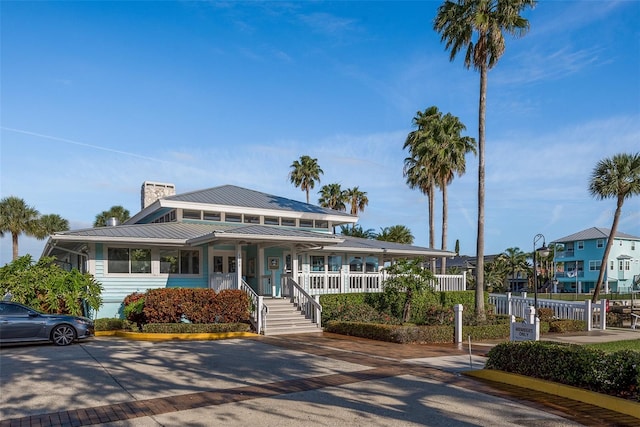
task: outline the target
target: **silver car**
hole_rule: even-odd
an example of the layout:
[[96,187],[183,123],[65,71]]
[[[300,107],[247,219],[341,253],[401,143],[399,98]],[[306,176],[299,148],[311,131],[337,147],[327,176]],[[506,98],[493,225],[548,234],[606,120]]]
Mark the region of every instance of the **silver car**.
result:
[[68,345],[77,340],[91,337],[94,333],[94,322],[88,318],[77,316],[53,314],[45,314],[19,303],[6,301],[0,301],[0,344],[14,343],[18,342],[49,341],[60,346]]

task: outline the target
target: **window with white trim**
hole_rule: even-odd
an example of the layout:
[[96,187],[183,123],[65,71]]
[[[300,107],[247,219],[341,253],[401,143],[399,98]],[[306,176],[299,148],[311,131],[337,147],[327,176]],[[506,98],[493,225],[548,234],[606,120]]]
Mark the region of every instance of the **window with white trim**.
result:
[[183,219],[193,219],[200,220],[201,218],[201,211],[197,210],[188,210],[184,209],[182,215]]
[[604,246],[604,239],[597,239],[596,244],[597,248],[603,248]]
[[590,260],[589,263],[589,271],[598,271],[600,268],[601,264],[601,260]]
[[225,222],[242,222],[242,215],[240,214],[225,213]]
[[221,221],[221,214],[220,212],[216,212],[204,211],[203,214],[203,218],[204,220],[213,221]]
[[199,274],[200,255],[200,251],[194,250],[160,249],[159,254],[159,260],[160,266],[159,270],[160,274]]
[[301,228],[313,228],[313,220],[307,219],[300,219],[299,223]]
[[577,250],[583,250],[584,248],[584,241],[578,241],[577,244]]
[[282,219],[281,217],[281,225],[284,226],[295,227],[296,225],[296,219],[294,218],[287,218],[283,217]]
[[316,272],[324,272],[325,270],[325,256],[313,255],[311,257],[311,271]]
[[107,273],[112,274],[122,273],[125,274],[151,274],[151,249],[134,248],[112,247],[107,249]]

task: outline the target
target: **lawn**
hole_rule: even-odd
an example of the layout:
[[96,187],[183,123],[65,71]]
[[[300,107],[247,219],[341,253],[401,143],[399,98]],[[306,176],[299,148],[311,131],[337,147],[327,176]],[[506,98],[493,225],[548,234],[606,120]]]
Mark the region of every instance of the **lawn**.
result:
[[629,350],[640,351],[640,338],[635,340],[628,340],[607,342],[601,343],[592,344],[584,345],[590,348],[602,350],[606,352],[613,352],[623,350]]

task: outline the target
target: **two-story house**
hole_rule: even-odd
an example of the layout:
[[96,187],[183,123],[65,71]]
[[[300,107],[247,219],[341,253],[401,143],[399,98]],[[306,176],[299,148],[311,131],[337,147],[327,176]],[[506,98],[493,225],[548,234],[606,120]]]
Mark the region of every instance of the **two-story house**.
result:
[[[123,224],[56,233],[49,237],[42,255],[55,257],[69,268],[75,267],[92,274],[103,286],[103,304],[94,317],[118,317],[121,313],[123,300],[126,295],[154,288],[179,287],[226,289],[244,289],[260,296],[281,297],[290,292],[291,281],[311,295],[329,293],[372,292],[380,290],[384,276],[383,265],[399,258],[429,258],[454,256],[453,252],[368,239],[361,239],[334,234],[334,229],[341,226],[351,226],[357,222],[358,216],[231,185],[220,186],[176,195],[175,185],[155,182],[144,182],[141,191],[141,210]],[[453,278],[458,285],[446,289],[464,289],[464,275]]]
[[556,266],[555,278],[558,282],[558,289],[567,292],[587,293],[594,290],[601,267],[606,269],[602,292],[628,292],[633,289],[637,290],[640,280],[640,237],[634,236],[617,231],[605,266],[601,265],[610,231],[610,229],[594,227],[588,229],[554,240],[551,245],[559,245],[563,250],[557,250],[554,256],[554,262]]

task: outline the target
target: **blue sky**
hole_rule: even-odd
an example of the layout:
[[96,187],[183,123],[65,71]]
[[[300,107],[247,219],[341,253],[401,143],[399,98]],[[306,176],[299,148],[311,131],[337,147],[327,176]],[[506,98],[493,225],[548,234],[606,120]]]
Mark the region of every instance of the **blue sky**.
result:
[[[401,224],[410,227],[418,245],[428,245],[426,199],[420,192],[408,188],[403,177],[403,144],[416,112],[434,105],[459,117],[467,127],[466,135],[477,138],[478,73],[463,67],[462,56],[452,62],[431,25],[440,2],[0,2],[1,35],[1,106],[0,196],[19,196],[44,214],[57,213],[70,221],[72,229],[90,227],[98,213],[119,204],[136,213],[140,208],[140,187],[144,180],[174,183],[180,192],[232,184],[299,200],[306,196],[286,179],[291,163],[302,155],[316,157],[324,172],[316,191],[324,184],[340,183],[343,188],[358,186],[368,194],[369,204],[360,218],[361,226],[379,231],[381,227]],[[535,234],[542,233],[550,241],[592,226],[611,227],[615,200],[595,201],[587,191],[590,174],[598,160],[620,153],[640,151],[640,1],[546,1],[525,14],[532,26],[528,35],[520,39],[507,38],[506,53],[488,76],[487,111],[485,253],[499,253],[512,246],[530,252]],[[463,254],[475,254],[476,227],[477,157],[467,157],[467,173],[449,187],[449,250],[458,238]],[[640,236],[640,197],[626,201],[619,230]],[[19,253],[40,256],[44,242],[21,236]],[[11,259],[10,235],[0,240],[0,266]],[[438,196],[436,210],[440,221],[441,200]],[[439,224],[435,242],[440,242]]]

